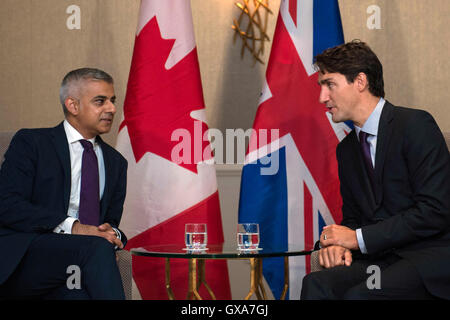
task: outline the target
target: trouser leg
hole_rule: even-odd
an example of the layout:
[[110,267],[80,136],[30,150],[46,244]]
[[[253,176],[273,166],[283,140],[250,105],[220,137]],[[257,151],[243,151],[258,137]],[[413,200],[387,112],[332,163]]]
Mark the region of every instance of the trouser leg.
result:
[[379,286],[369,286],[365,283],[361,283],[349,289],[344,296],[344,299],[351,300],[380,300],[378,299],[393,300],[404,299],[411,300],[416,299],[425,300],[434,299],[434,297],[429,293],[424,285],[419,273],[411,263],[404,259],[401,259],[380,271],[379,278]]
[[[433,299],[424,286],[421,278],[415,267],[406,260],[394,254],[388,254],[381,259],[373,260],[357,260],[353,262],[351,266],[340,266],[312,273],[304,277],[302,290],[301,299],[327,300],[332,299],[349,299],[353,300],[362,299]],[[379,277],[379,286],[375,277]]]
[[[57,299],[75,297],[82,299],[86,298],[97,299],[125,299],[119,271],[116,263],[113,245],[101,237],[76,235],[50,234],[41,235],[35,239],[15,271],[4,285],[2,291],[8,297],[22,297],[26,298],[49,297]],[[78,289],[77,280],[80,285]]]
[[303,278],[301,297],[302,300],[330,300],[341,299],[342,297],[348,289],[365,280],[368,276],[366,272],[367,267],[371,263],[364,261],[354,261],[351,266],[339,266],[321,271],[310,273]]

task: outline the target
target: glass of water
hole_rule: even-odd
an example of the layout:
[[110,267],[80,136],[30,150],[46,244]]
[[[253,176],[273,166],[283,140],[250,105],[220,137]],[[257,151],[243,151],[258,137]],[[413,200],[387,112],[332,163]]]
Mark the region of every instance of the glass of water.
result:
[[207,245],[207,225],[203,223],[190,223],[185,225],[185,239],[186,249],[191,250],[205,250]]
[[260,238],[259,229],[259,225],[256,223],[239,223],[237,231],[237,241],[239,250],[258,250]]

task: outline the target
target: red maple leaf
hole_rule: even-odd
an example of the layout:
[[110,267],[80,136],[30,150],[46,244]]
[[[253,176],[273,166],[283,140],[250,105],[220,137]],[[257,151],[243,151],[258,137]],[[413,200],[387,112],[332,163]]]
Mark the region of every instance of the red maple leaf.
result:
[[[198,154],[194,154],[194,119],[189,115],[193,110],[204,109],[204,103],[198,61],[197,52],[195,48],[168,71],[164,66],[176,39],[162,39],[160,29],[156,17],[152,17],[136,38],[124,107],[124,120],[121,124],[119,131],[125,126],[127,127],[136,163],[141,159],[146,152],[151,152],[171,161],[172,150],[181,140],[171,141],[172,133],[178,129],[186,129],[190,135],[191,159],[190,163],[181,163],[180,166],[197,173],[197,164],[201,159]],[[203,137],[196,137],[202,151],[209,147],[209,141],[199,140]],[[202,122],[202,135],[207,129],[206,124]]]

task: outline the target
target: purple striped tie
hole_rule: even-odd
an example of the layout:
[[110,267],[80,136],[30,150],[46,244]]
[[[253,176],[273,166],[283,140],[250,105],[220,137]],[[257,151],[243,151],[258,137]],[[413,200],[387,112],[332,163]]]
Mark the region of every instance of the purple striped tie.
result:
[[366,132],[360,131],[359,134],[360,145],[366,169],[372,188],[373,193],[375,191],[374,178],[374,170],[371,157],[370,150],[370,146],[368,142],[367,141],[368,134]]
[[79,209],[79,219],[82,224],[85,224],[98,226],[99,224],[100,207],[99,192],[99,174],[97,157],[94,150],[91,142],[87,140],[79,140],[84,149],[82,157],[81,182]]

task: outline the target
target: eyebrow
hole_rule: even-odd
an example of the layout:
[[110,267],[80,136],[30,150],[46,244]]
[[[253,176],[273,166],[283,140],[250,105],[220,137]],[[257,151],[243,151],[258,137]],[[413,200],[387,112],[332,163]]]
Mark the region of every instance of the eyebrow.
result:
[[326,84],[330,82],[333,82],[334,80],[331,76],[330,78],[326,78],[321,80],[317,82],[319,85]]
[[[108,99],[108,97],[103,95],[98,95],[100,96],[96,96],[91,100],[95,100],[100,98],[102,99],[106,99],[104,100]],[[115,94],[114,96],[111,97],[110,100],[115,100],[116,98]]]

